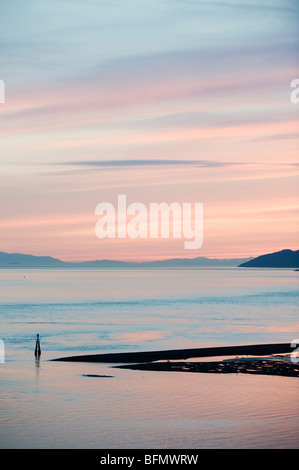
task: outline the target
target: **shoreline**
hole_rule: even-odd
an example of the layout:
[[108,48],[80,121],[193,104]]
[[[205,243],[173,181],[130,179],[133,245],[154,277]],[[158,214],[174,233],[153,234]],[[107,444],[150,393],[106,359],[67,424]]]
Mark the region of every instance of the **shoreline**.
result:
[[213,347],[171,350],[150,351],[138,352],[110,353],[99,354],[72,356],[63,357],[51,359],[51,361],[78,362],[105,363],[150,363],[154,361],[171,360],[186,360],[191,358],[221,356],[237,356],[241,355],[260,356],[268,356],[274,354],[292,353],[291,343],[273,343],[271,344],[236,345],[230,346],[217,346]]

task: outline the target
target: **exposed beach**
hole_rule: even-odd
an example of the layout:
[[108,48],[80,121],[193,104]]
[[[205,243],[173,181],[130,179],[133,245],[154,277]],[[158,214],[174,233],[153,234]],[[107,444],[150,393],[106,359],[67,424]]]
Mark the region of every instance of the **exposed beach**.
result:
[[[127,363],[124,365],[119,365],[115,367],[122,368],[140,370],[185,372],[202,373],[242,373],[285,376],[292,377],[299,377],[299,366],[295,361],[291,361],[290,344],[286,343],[276,344],[264,344],[198,348],[177,350],[135,352],[103,354],[83,355],[57,358],[53,361],[76,362],[107,363]],[[214,357],[220,357],[218,360],[196,362],[194,361],[185,361],[188,359]],[[173,362],[174,358],[181,362]],[[138,361],[138,363],[131,363]]]
[[123,368],[139,370],[171,371],[178,372],[208,373],[229,374],[237,373],[270,375],[292,377],[299,377],[299,366],[284,360],[280,360],[275,356],[268,358],[237,358],[206,362],[172,362],[168,361],[136,364],[117,366]]

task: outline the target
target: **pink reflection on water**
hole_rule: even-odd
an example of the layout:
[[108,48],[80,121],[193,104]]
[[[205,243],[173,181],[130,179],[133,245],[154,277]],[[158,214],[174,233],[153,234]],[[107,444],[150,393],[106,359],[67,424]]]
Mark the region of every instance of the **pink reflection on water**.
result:
[[[21,367],[15,364],[6,368],[3,380],[1,442],[1,447],[99,448],[297,448],[299,441],[298,416],[298,402],[299,380],[282,377],[228,375],[120,370],[99,364],[41,363],[34,381],[33,366]],[[86,377],[82,374],[113,375],[109,378]]]

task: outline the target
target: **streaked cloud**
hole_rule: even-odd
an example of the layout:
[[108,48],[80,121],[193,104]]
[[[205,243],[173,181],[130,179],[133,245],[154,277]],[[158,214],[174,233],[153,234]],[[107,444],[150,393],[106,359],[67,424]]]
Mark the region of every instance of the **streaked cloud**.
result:
[[152,166],[190,166],[199,167],[220,167],[230,165],[233,163],[218,162],[209,160],[200,161],[190,160],[173,160],[143,159],[141,160],[112,160],[84,161],[80,161],[66,162],[61,165],[69,165],[109,167],[125,167]]

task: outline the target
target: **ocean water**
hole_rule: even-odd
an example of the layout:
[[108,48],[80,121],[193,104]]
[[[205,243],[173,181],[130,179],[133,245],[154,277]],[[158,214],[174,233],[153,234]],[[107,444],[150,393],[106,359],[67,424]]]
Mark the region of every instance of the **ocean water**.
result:
[[[0,269],[0,336],[5,346],[5,362],[0,364],[1,383],[0,406],[0,448],[94,448],[101,449],[124,448],[299,448],[299,380],[295,378],[229,374],[225,375],[131,371],[118,369],[109,364],[51,362],[52,358],[89,353],[136,351],[242,344],[289,342],[299,337],[298,304],[298,273],[290,270],[220,268],[190,269],[137,269]],[[38,363],[34,357],[35,338],[38,332],[41,340],[42,355]],[[112,377],[87,377],[88,374],[108,375]]]

